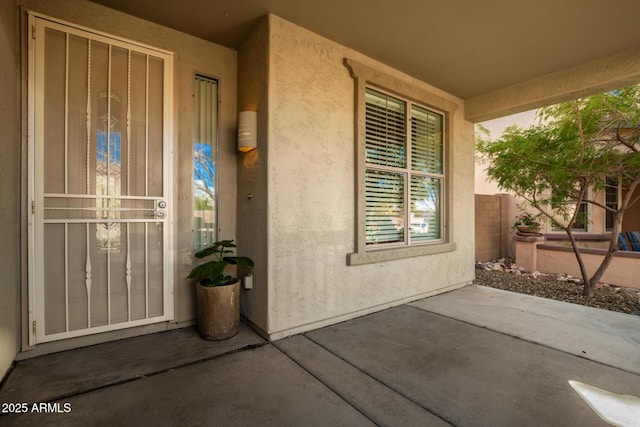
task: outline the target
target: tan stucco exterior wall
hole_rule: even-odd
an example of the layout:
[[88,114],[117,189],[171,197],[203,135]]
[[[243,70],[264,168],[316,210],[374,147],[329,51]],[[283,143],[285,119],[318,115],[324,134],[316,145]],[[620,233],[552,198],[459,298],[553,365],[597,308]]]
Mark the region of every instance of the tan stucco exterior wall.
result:
[[238,155],[238,223],[237,236],[238,254],[249,257],[256,263],[253,272],[253,290],[243,290],[241,295],[242,313],[265,335],[268,328],[268,274],[269,262],[268,243],[269,187],[268,182],[269,160],[269,90],[268,86],[269,78],[269,20],[265,16],[240,47],[238,54],[238,111],[257,111],[257,149],[250,152]]
[[[640,259],[636,253],[626,256],[623,255],[619,252],[607,269],[600,282],[639,289],[640,289],[640,281],[637,280],[640,275]],[[547,273],[565,273],[576,277],[581,278],[580,269],[574,254],[571,250],[566,249],[561,251],[538,247],[537,251],[535,268],[529,271],[536,270]],[[581,256],[588,274],[592,276],[602,262],[605,254],[582,253]]]
[[[266,331],[271,337],[276,338],[353,317],[468,283],[473,279],[474,246],[473,241],[473,126],[465,121],[462,101],[373,60],[275,16],[269,16],[268,80],[268,140],[265,146],[269,163],[266,175],[268,182],[267,208],[254,207],[267,213],[268,261],[267,281],[269,308]],[[454,226],[451,238],[457,245],[457,251],[446,253],[357,266],[346,266],[346,255],[354,251],[355,221],[354,156],[354,82],[343,62],[343,58],[351,58],[460,105],[454,116],[450,166],[453,172],[449,185],[453,186],[449,208]]]
[[[537,110],[531,110],[515,114],[486,121],[478,124],[482,126],[489,132],[489,136],[491,140],[499,139],[507,128],[513,125],[517,125],[522,128],[527,128],[537,122],[535,116]],[[475,169],[475,193],[480,194],[491,195],[504,192],[504,190],[500,189],[497,183],[489,179],[485,170],[487,165],[477,158]]]
[[[18,132],[20,121],[18,115],[21,102],[17,95],[21,80],[16,70],[20,60],[18,27],[19,7],[71,23],[174,52],[173,109],[173,194],[174,206],[170,207],[174,223],[173,246],[171,252],[174,265],[174,322],[131,329],[39,346],[29,354],[34,354],[49,346],[50,351],[185,325],[195,320],[194,288],[185,279],[193,263],[192,210],[193,148],[194,78],[196,74],[218,79],[220,103],[219,116],[219,200],[220,210],[218,220],[220,237],[234,239],[236,231],[236,140],[237,52],[233,50],[82,0],[17,0],[13,2],[2,2],[2,37],[0,44],[3,61],[0,94],[3,101],[0,117],[3,138],[0,173],[3,196],[0,200],[0,208],[3,212],[2,235],[12,240],[2,247],[1,262],[7,264],[3,275],[6,279],[0,286],[1,315],[0,330],[0,371],[15,356],[19,341],[24,348],[26,339],[19,340],[21,322],[26,324],[26,298],[19,304],[17,299],[21,293],[19,264],[16,248],[20,245],[19,198],[27,183],[20,180],[21,148],[24,144]],[[22,296],[26,294],[26,286],[22,287]],[[26,268],[26,259],[22,259],[22,265]]]
[[0,57],[2,61],[0,68],[0,138],[0,222],[0,232],[3,242],[0,246],[0,269],[2,276],[0,283],[0,380],[11,365],[20,345],[20,238],[20,163],[21,159],[20,128],[19,86],[18,79],[19,72],[17,7],[13,2],[5,1],[0,3]]

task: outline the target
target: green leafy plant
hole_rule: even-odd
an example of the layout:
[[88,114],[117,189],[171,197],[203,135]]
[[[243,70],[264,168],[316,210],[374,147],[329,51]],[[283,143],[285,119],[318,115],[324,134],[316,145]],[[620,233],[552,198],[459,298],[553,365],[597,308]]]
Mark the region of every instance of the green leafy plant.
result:
[[198,280],[202,286],[223,286],[235,283],[238,280],[232,276],[224,275],[224,271],[228,265],[237,265],[247,267],[254,267],[254,263],[250,258],[244,257],[239,257],[234,255],[234,249],[236,246],[232,240],[225,240],[216,242],[212,245],[199,251],[193,255],[197,258],[203,258],[211,256],[215,256],[215,259],[199,265],[193,268],[187,278]]
[[[480,126],[477,137],[478,158],[487,164],[487,174],[501,189],[511,192],[525,200],[528,205],[536,209],[556,228],[564,230],[570,242],[581,272],[584,287],[583,295],[592,297],[597,284],[612,261],[617,248],[617,239],[624,215],[634,203],[640,201],[636,190],[640,188],[640,84],[547,107],[539,110],[538,123],[525,129],[514,126],[508,128],[499,139],[491,140],[489,133]],[[580,207],[586,204],[608,211],[613,217],[608,249],[599,266],[590,276],[581,255],[573,230],[588,221]],[[596,197],[610,187],[612,182],[622,195],[616,206],[608,205]]]
[[515,217],[515,221],[513,225],[513,229],[519,226],[526,226],[532,229],[538,229],[541,227],[541,223],[539,221],[541,214],[534,215],[527,212],[522,213],[522,214]]

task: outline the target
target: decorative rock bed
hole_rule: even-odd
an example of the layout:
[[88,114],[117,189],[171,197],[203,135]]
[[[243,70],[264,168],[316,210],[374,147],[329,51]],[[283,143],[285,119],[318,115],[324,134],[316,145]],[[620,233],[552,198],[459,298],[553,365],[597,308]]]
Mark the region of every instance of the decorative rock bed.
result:
[[512,263],[511,259],[506,258],[494,261],[476,263],[476,277],[475,284],[515,292],[603,309],[625,313],[640,314],[640,290],[601,283],[597,287],[593,298],[582,297],[582,279],[564,274],[549,274],[538,272],[529,272]]

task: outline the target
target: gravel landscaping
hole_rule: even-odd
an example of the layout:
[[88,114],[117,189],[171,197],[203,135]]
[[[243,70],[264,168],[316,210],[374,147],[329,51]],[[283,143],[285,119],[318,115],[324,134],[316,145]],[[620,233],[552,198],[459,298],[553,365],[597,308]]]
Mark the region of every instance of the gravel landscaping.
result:
[[581,280],[572,276],[543,274],[538,272],[530,273],[512,264],[509,259],[476,264],[476,275],[475,284],[530,295],[619,312],[626,313],[640,314],[640,290],[604,284],[598,284],[593,298],[586,298],[582,296],[582,289]]

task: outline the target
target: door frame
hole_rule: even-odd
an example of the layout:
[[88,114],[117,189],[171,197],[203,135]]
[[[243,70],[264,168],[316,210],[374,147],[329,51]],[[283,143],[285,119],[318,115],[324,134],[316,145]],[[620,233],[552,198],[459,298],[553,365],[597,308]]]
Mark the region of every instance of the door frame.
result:
[[[28,313],[23,317],[28,323],[24,329],[28,337],[28,346],[32,347],[39,343],[54,341],[170,321],[174,318],[173,234],[175,225],[174,214],[176,210],[173,201],[173,87],[174,53],[137,42],[31,11],[26,11],[28,25],[27,44],[27,87],[26,184],[27,199],[25,209],[27,220],[27,301]],[[44,333],[44,326],[35,322],[44,319],[44,304],[37,304],[44,299],[44,287],[38,284],[44,271],[43,259],[44,255],[43,245],[37,246],[35,242],[42,241],[44,233],[43,203],[35,203],[43,200],[44,193],[36,183],[36,173],[43,170],[43,153],[35,151],[42,148],[36,145],[36,141],[43,134],[42,115],[43,107],[36,105],[36,71],[45,72],[41,66],[36,69],[38,59],[35,43],[38,38],[42,39],[44,33],[43,26],[35,26],[38,20],[47,21],[46,25],[67,32],[79,31],[85,33],[90,33],[93,40],[103,41],[111,45],[134,46],[144,51],[150,51],[164,60],[163,107],[163,199],[168,203],[167,216],[163,223],[163,315],[156,317],[65,332],[63,337],[47,339]]]

